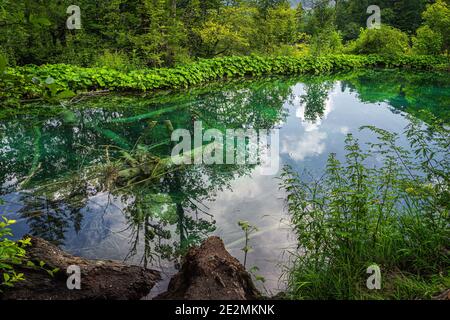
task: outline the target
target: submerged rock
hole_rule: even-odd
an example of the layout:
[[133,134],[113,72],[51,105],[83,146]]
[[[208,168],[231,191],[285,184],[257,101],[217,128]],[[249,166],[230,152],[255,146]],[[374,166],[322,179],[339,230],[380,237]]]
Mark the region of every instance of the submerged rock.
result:
[[[49,300],[112,299],[139,299],[147,295],[156,282],[161,278],[159,272],[141,267],[127,265],[123,263],[107,260],[90,260],[70,255],[49,242],[37,237],[31,237],[32,246],[27,249],[27,253],[31,261],[38,265],[41,261],[45,262],[44,268],[48,269],[59,268],[59,271],[52,278],[43,268],[18,267],[15,272],[22,272],[25,276],[25,281],[18,281],[13,288],[6,290],[0,297],[6,299]],[[81,271],[81,286],[80,290],[75,289],[69,290],[66,283],[68,278],[66,271],[69,265],[79,266]]]
[[257,299],[260,295],[253,283],[249,274],[238,260],[230,255],[225,248],[221,239],[217,237],[210,237],[199,247],[190,249],[185,258],[181,269],[176,275],[171,278],[167,292],[161,294],[154,299],[175,299],[198,300],[250,300]]

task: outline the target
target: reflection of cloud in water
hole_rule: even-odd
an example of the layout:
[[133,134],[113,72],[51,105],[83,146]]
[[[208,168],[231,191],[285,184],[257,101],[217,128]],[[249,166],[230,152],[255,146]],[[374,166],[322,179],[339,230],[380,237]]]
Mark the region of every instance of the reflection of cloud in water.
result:
[[[294,161],[301,161],[310,156],[319,155],[323,153],[326,149],[326,141],[328,137],[328,133],[321,129],[323,123],[334,109],[334,97],[339,94],[339,85],[336,85],[333,90],[329,93],[328,97],[325,101],[323,112],[323,115],[319,118],[313,121],[306,119],[305,113],[306,111],[306,106],[300,102],[300,94],[297,95],[293,102],[295,115],[294,119],[298,121],[295,125],[297,126],[296,130],[291,133],[287,133],[283,136],[281,148],[281,154],[288,154]],[[341,132],[348,131],[348,128],[342,128]],[[299,135],[298,130],[300,130],[303,129],[303,134]]]
[[326,133],[316,130],[314,131],[306,132],[300,139],[296,136],[285,136],[283,142],[282,141],[281,153],[287,154],[293,159],[297,161],[303,161],[306,157],[321,154],[323,153],[326,147],[325,142],[327,135]]
[[[82,231],[78,234],[71,230],[66,234],[66,243],[71,244],[64,248],[75,254],[80,254],[87,258],[106,259],[118,259],[118,251],[123,255],[128,252],[130,245],[130,238],[129,232],[123,231],[126,225],[125,218],[122,211],[125,205],[119,200],[115,199],[107,193],[101,193],[90,198],[85,208],[81,209],[84,216],[81,228]],[[119,259],[126,257],[124,256]]]
[[339,128],[339,132],[342,134],[346,135],[350,132],[350,128],[347,126],[343,126]]
[[216,220],[218,228],[216,234],[224,240],[227,250],[243,263],[244,257],[242,249],[245,244],[244,234],[237,222],[243,219],[259,229],[251,236],[250,244],[253,250],[247,254],[247,270],[256,265],[259,269],[258,274],[264,276],[266,280],[265,286],[275,291],[279,286],[279,278],[281,274],[280,262],[287,259],[282,259],[285,249],[295,247],[295,239],[288,224],[289,217],[285,211],[284,192],[278,186],[279,181],[272,176],[263,176],[258,174],[259,171],[257,167],[250,176],[243,176],[232,182],[230,190],[219,193],[215,201],[207,204],[210,212]]

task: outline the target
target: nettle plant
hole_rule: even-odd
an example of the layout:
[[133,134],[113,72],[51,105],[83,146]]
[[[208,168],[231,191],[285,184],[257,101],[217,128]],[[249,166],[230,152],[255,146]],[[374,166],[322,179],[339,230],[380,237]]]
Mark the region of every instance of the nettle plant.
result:
[[411,145],[407,148],[398,146],[398,135],[375,127],[364,127],[360,130],[369,130],[378,136],[377,143],[370,143],[366,152],[351,134],[347,135],[345,161],[340,161],[335,154],[330,154],[327,166],[322,176],[317,178],[305,173],[300,175],[289,167],[285,167],[280,186],[287,191],[287,203],[297,237],[299,250],[295,256],[294,266],[289,273],[289,290],[292,297],[311,299],[336,299],[363,298],[375,294],[366,289],[366,268],[374,263],[380,266],[384,281],[384,289],[401,298],[423,297],[434,293],[426,288],[421,292],[409,290],[401,293],[399,279],[414,279],[425,285],[438,281],[445,282],[448,276],[450,233],[449,222],[450,184],[450,131],[443,125],[437,123],[427,126],[410,117],[410,122],[404,133]]

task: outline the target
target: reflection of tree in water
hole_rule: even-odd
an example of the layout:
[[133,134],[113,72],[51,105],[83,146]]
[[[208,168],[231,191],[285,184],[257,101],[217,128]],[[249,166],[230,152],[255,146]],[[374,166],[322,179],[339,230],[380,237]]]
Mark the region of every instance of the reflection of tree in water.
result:
[[449,77],[448,73],[418,72],[375,71],[368,71],[351,77],[342,82],[343,89],[349,88],[352,91],[357,93],[359,99],[363,102],[375,103],[382,102],[387,102],[393,112],[404,111],[427,122],[426,113],[422,113],[421,110],[425,110],[430,112],[436,117],[448,123],[450,122],[450,96]]
[[41,237],[58,245],[63,244],[62,240],[66,231],[72,226],[77,233],[80,229],[81,223],[83,217],[80,211],[80,208],[74,208],[62,201],[54,201],[44,198],[40,198],[33,195],[24,194],[21,200],[25,206],[19,210],[19,214],[23,217],[27,219],[32,235],[36,235]]
[[267,129],[272,127],[287,116],[288,110],[283,108],[283,105],[292,99],[292,87],[290,82],[278,80],[278,81],[273,80],[270,82],[256,82],[246,87],[236,90],[225,90],[204,95],[193,112],[199,115],[201,119],[206,119],[206,124],[219,129],[224,126],[228,128],[233,128],[250,127]]
[[251,169],[243,166],[238,168],[233,166],[190,166],[166,175],[156,186],[132,188],[128,191],[134,200],[124,211],[129,227],[132,232],[132,248],[127,257],[135,255],[138,251],[139,244],[144,244],[144,254],[142,258],[145,265],[154,255],[167,259],[173,259],[184,253],[188,247],[198,244],[209,234],[215,230],[215,221],[204,202],[213,200],[218,190],[229,187],[229,183],[236,177],[247,172]]
[[320,119],[324,116],[324,112],[329,91],[332,87],[334,83],[328,82],[314,82],[305,84],[305,94],[300,96],[300,101],[304,108],[304,119],[313,122]]
[[71,176],[69,181],[62,180],[59,184],[51,185],[51,189],[41,188],[37,188],[33,190],[20,193],[20,201],[23,206],[18,212],[22,217],[27,219],[31,235],[39,236],[58,245],[64,244],[65,234],[72,227],[76,232],[80,231],[83,218],[81,211],[87,204],[90,196],[94,195],[95,192],[87,185],[86,181],[77,176]]
[[[136,253],[141,231],[144,238],[144,263],[153,251],[163,258],[177,257],[185,252],[188,247],[200,243],[204,237],[215,230],[215,222],[212,215],[203,203],[214,199],[218,191],[227,188],[232,180],[251,171],[251,166],[218,165],[212,166],[193,166],[165,175],[163,179],[158,186],[158,191],[169,196],[161,204],[165,205],[164,210],[151,210],[149,215],[142,215],[141,223],[133,223],[133,232],[134,236],[133,249],[130,254]],[[255,128],[271,128],[276,123],[282,120],[286,113],[282,106],[291,93],[290,86],[286,84],[275,86],[265,83],[254,90],[243,89],[239,90],[221,91],[206,95],[191,109],[192,115],[190,126],[193,120],[203,120],[205,127],[222,129],[229,128],[240,128],[248,126]],[[145,203],[149,197],[147,190],[142,190],[140,200],[135,202],[135,206],[125,209],[130,212],[127,216],[133,219],[140,216],[137,212],[144,212],[141,201]],[[175,223],[175,232],[169,232],[164,228]],[[157,225],[153,217],[157,215],[156,211],[165,213],[156,219]],[[163,200],[162,195],[157,195],[158,199]],[[177,239],[170,239],[176,233]],[[157,236],[159,241],[153,241]],[[132,192],[136,197],[137,191]]]
[[[138,114],[131,112],[128,102],[126,109],[110,110],[102,104],[100,110],[95,104],[79,111],[65,113],[58,118],[40,121],[39,160],[42,169],[27,183],[27,192],[22,192],[22,208],[19,213],[27,220],[31,233],[45,238],[58,244],[63,244],[66,232],[72,227],[78,233],[83,218],[82,209],[87,207],[91,197],[103,192],[108,193],[125,205],[123,210],[132,237],[129,258],[143,250],[143,261],[145,265],[156,256],[169,259],[176,258],[190,246],[198,243],[215,229],[213,215],[203,203],[214,199],[218,191],[228,187],[233,179],[251,171],[251,166],[218,165],[186,166],[165,172],[156,178],[141,183],[134,178],[120,180],[120,187],[109,182],[109,178],[99,178],[99,171],[117,176],[117,163],[132,161],[126,157],[137,158],[138,151],[145,154],[144,162],[153,157],[160,159],[167,158],[171,151],[169,135],[164,125],[164,119],[170,119],[175,128],[192,129],[194,120],[203,120],[206,128],[271,128],[286,115],[283,105],[291,95],[290,85],[280,81],[274,84],[269,82],[255,83],[249,88],[218,90],[210,94],[191,95],[187,98],[176,97],[177,104],[191,104],[188,108],[174,111],[170,103],[165,102],[160,113],[142,117],[148,110],[139,102]],[[27,124],[12,120],[4,126],[18,126],[20,130],[9,132],[5,141],[14,152],[4,155],[10,175],[0,168],[0,177],[5,181],[13,176],[22,182],[28,175],[30,158],[29,154],[36,139]],[[21,133],[22,142],[26,142],[28,149],[13,144],[17,132]],[[19,183],[15,183],[16,190],[10,188],[9,192],[18,191]],[[153,101],[151,106],[153,110],[158,103]]]

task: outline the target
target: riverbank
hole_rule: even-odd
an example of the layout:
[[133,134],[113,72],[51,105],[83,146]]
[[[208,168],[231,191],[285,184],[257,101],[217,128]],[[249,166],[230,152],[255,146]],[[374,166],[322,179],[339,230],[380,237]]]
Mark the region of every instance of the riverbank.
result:
[[[144,298],[161,278],[159,271],[108,260],[90,260],[71,255],[41,238],[31,237],[31,245],[27,251],[27,258],[35,265],[45,264],[45,268],[32,267],[27,264],[22,266],[17,266],[16,271],[24,274],[24,280],[16,282],[14,286],[0,293],[0,300],[99,300],[135,300]],[[159,295],[156,299],[163,300],[169,299],[188,300],[254,300],[261,296],[253,283],[250,275],[236,258],[232,257],[226,249],[221,239],[217,237],[210,237],[203,242],[201,246],[191,248],[185,257],[180,271],[171,280],[167,291]],[[56,270],[52,276],[45,270],[49,268]],[[79,267],[79,281],[75,279],[77,273],[74,267]],[[67,287],[73,284],[71,290]]]
[[[43,300],[135,300],[144,298],[150,290],[160,279],[160,271],[124,264],[120,262],[100,260],[90,260],[71,255],[39,237],[31,237],[32,246],[28,250],[29,259],[35,263],[45,260],[46,267],[60,269],[52,276],[48,275],[43,268],[19,267],[18,271],[26,273],[25,280],[18,282],[12,287],[0,294],[0,299]],[[256,289],[251,277],[239,261],[226,250],[222,240],[217,237],[209,237],[200,246],[191,248],[185,257],[180,271],[172,277],[167,291],[154,298],[157,300],[244,300],[267,299]],[[71,265],[79,265],[81,273],[80,289],[69,290],[66,285],[69,275],[64,272]],[[432,298],[436,300],[450,300],[450,293],[448,289]],[[268,299],[287,299],[284,293]]]
[[[96,300],[100,299],[113,300],[121,299],[130,300],[140,299],[147,294],[160,279],[160,272],[138,266],[128,265],[122,262],[107,260],[91,260],[71,255],[49,242],[41,238],[25,236],[24,238],[30,238],[31,245],[26,249],[26,263],[14,266],[15,272],[23,275],[23,280],[18,281],[10,288],[0,288],[0,300]],[[50,274],[47,270],[54,270]]]
[[64,64],[51,64],[39,66],[31,65],[13,68],[6,68],[0,82],[0,100],[4,105],[17,104],[24,100],[41,99],[52,101],[67,99],[79,94],[94,91],[105,91],[122,92],[133,91],[144,92],[171,89],[186,88],[217,80],[244,77],[256,77],[272,75],[290,75],[309,74],[320,75],[362,69],[380,68],[391,69],[440,70],[450,71],[450,58],[446,56],[411,56],[351,55],[337,54],[325,56],[282,57],[238,56],[209,59],[201,59],[194,63],[182,65],[172,68],[161,68],[137,70],[125,73],[113,69],[103,68],[86,68]]

